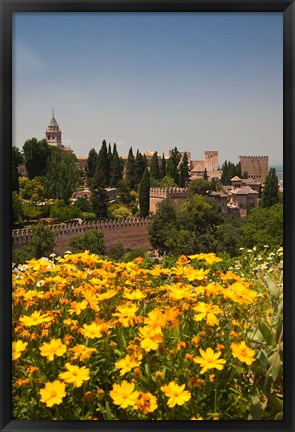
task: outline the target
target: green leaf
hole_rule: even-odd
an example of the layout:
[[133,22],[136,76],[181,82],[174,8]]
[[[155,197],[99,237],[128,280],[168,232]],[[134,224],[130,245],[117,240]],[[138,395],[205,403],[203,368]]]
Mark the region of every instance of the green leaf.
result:
[[283,411],[283,405],[282,401],[275,395],[276,394],[270,393],[268,397],[268,405],[271,409],[277,413],[279,413]]
[[268,358],[266,352],[263,350],[261,350],[259,354],[258,361],[259,359],[259,364],[260,364],[264,372],[268,371],[267,370],[268,364]]
[[264,410],[263,408],[263,404],[261,403],[260,398],[258,395],[254,395],[252,398],[252,402],[251,404],[250,411],[249,415],[250,419],[255,420],[261,420],[262,415]]
[[113,420],[113,417],[109,404],[108,400],[106,403],[106,419],[109,420]]
[[275,342],[274,337],[272,333],[270,328],[269,327],[264,321],[260,321],[259,325],[259,329],[262,334],[264,338],[264,339],[268,345],[273,345]]
[[274,420],[283,420],[284,419],[283,412],[283,411],[279,413],[275,416]]
[[281,370],[282,366],[283,363],[281,362],[279,354],[277,357],[277,353],[275,353],[271,355],[268,360],[269,360],[269,364],[273,365],[272,364],[272,363],[275,357],[275,362],[270,372],[270,376],[272,377],[274,383]]
[[268,275],[265,276],[266,282],[271,293],[274,298],[277,299],[279,297],[280,293],[280,286],[275,284],[271,277]]

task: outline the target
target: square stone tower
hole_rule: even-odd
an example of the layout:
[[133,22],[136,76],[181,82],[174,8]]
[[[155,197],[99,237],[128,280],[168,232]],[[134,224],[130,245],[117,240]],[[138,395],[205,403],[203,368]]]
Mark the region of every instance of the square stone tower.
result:
[[218,169],[218,151],[205,151],[205,157],[204,164],[204,168],[206,168],[207,172],[217,171]]
[[256,181],[260,183],[264,183],[269,170],[268,165],[268,156],[239,156],[240,161],[241,165],[241,169],[242,175],[246,172],[247,172],[249,178],[255,179]]

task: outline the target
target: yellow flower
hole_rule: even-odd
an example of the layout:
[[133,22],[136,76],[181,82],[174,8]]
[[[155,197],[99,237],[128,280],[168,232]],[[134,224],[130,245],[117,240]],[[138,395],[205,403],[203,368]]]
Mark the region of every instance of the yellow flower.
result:
[[168,385],[164,386],[161,386],[161,391],[169,398],[167,404],[170,408],[172,408],[176,405],[182,405],[186,402],[190,400],[191,396],[190,392],[185,390],[185,385],[184,383],[181,387],[173,381],[171,381]]
[[152,331],[157,332],[161,332],[161,328],[165,327],[166,323],[165,315],[158,309],[155,309],[148,313],[148,317],[144,318],[144,322],[148,328]]
[[163,337],[162,333],[154,330],[152,330],[147,326],[140,328],[139,332],[142,339],[140,345],[144,350],[148,352],[151,350],[155,350],[157,349],[159,344],[163,341]]
[[92,322],[92,323],[88,325],[86,324],[83,325],[83,329],[80,330],[81,334],[86,338],[92,339],[97,338],[101,338],[102,336],[102,332],[105,327],[105,324],[97,324],[96,322]]
[[234,282],[229,288],[229,289],[223,291],[223,293],[224,297],[229,298],[235,302],[239,303],[240,304],[252,304],[254,301],[257,295],[257,293],[247,288],[243,283],[239,282]]
[[122,376],[126,373],[131,371],[134,368],[140,366],[140,362],[136,357],[128,355],[126,355],[126,356],[115,363],[115,367],[119,369],[121,369],[120,372],[120,376]]
[[19,340],[15,342],[12,342],[12,359],[13,361],[19,358],[20,357],[22,352],[25,351],[28,343],[27,342],[23,342],[20,340]]
[[49,322],[52,321],[52,318],[46,314],[41,314],[40,311],[34,311],[31,316],[23,316],[19,319],[24,325],[28,327],[38,325],[45,322]]
[[74,348],[69,348],[69,351],[73,352],[74,354],[72,358],[72,360],[75,360],[79,359],[81,361],[88,360],[89,358],[92,353],[97,351],[97,349],[95,348],[91,348],[87,347],[82,344],[78,344],[73,347]]
[[158,408],[157,401],[156,397],[154,396],[149,392],[145,393],[143,392],[139,392],[139,395],[136,402],[135,408],[139,411],[146,415],[147,414],[154,411]]
[[60,380],[56,380],[53,382],[48,382],[46,383],[44,388],[40,390],[41,400],[41,402],[45,403],[48,407],[52,407],[54,404],[58,405],[62,403],[62,398],[66,396],[65,388],[65,384],[59,381]]
[[89,373],[89,369],[84,366],[83,367],[79,367],[75,365],[71,365],[70,363],[66,363],[65,366],[68,371],[59,374],[59,378],[60,378],[66,383],[72,384],[76,387],[80,387],[83,383],[83,381],[88,381],[90,378]]
[[207,304],[203,302],[199,302],[193,309],[197,312],[199,312],[198,314],[194,316],[195,321],[200,321],[204,318],[206,318],[206,320],[207,324],[211,326],[220,324],[219,323],[219,321],[215,315],[221,313],[221,309],[217,306],[212,304]]
[[203,291],[203,289],[200,290],[199,287],[196,289],[191,286],[186,286],[180,283],[178,284],[172,285],[167,287],[169,292],[169,297],[170,297],[175,300],[189,299],[193,300],[196,299],[200,292],[201,291]]
[[204,254],[206,253],[202,253],[198,254],[192,255],[187,256],[192,260],[194,259],[203,260],[207,263],[206,264],[210,265],[214,263],[222,261],[222,259],[217,257],[214,253],[210,253]]
[[205,373],[208,369],[212,369],[215,368],[219,370],[221,370],[225,367],[223,366],[226,362],[226,360],[218,358],[221,356],[221,352],[214,353],[213,349],[211,348],[207,348],[205,352],[201,347],[200,350],[201,357],[199,356],[196,357],[192,360],[196,363],[199,363],[202,367],[200,373]]
[[247,365],[251,365],[253,363],[254,359],[255,351],[247,347],[244,341],[243,341],[239,343],[232,343],[231,346],[232,353],[233,357],[238,358],[241,362],[245,362]]
[[97,312],[101,309],[100,308],[98,305],[98,301],[99,301],[97,297],[94,292],[89,289],[88,289],[83,292],[83,296],[88,303],[91,309],[92,309]]
[[49,361],[53,361],[55,356],[63,356],[63,355],[66,351],[66,347],[63,343],[62,345],[61,339],[50,339],[52,340],[48,343],[44,342],[43,344],[40,348],[41,355],[48,358],[46,359]]
[[73,314],[80,315],[82,311],[86,309],[87,307],[87,302],[88,301],[84,300],[80,302],[75,302],[74,300],[71,304],[72,306],[73,307],[69,309],[69,313],[72,315]]
[[135,305],[130,303],[131,304],[128,304],[117,306],[116,310],[119,312],[112,313],[114,314],[112,315],[118,317],[119,322],[125,327],[127,327],[132,326],[133,328],[136,318],[136,313],[138,309],[139,308]]
[[123,296],[123,297],[128,299],[131,300],[138,300],[146,298],[146,295],[143,293],[138,289],[135,290],[130,292],[130,291],[125,289]]
[[134,383],[130,383],[124,380],[121,384],[113,384],[113,388],[110,392],[110,395],[114,402],[114,404],[119,405],[121,409],[122,408],[124,409],[128,407],[129,406],[135,406],[139,395],[139,391],[134,391],[135,385]]

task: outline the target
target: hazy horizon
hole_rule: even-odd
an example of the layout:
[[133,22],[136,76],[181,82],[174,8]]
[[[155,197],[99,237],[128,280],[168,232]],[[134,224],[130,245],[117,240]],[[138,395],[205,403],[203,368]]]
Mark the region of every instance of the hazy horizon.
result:
[[205,150],[218,150],[220,166],[226,159],[237,163],[239,155],[269,155],[269,166],[283,165],[283,15],[279,13],[47,13],[15,13],[13,23],[13,145],[21,148],[26,140],[32,138],[43,139],[53,110],[62,132],[63,144],[70,146],[77,156],[87,156],[91,148],[99,150],[104,139],[112,145],[116,142],[119,154],[126,157],[130,147],[141,152],[149,150],[167,154],[169,149],[176,147],[181,151],[190,151],[192,159],[203,160]]

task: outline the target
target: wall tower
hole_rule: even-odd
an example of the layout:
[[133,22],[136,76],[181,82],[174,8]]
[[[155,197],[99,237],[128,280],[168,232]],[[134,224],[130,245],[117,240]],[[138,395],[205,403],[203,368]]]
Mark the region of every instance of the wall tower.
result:
[[54,110],[52,110],[52,117],[48,126],[45,132],[46,138],[47,141],[49,145],[55,146],[59,148],[62,148],[62,133],[56,120],[54,116]]

